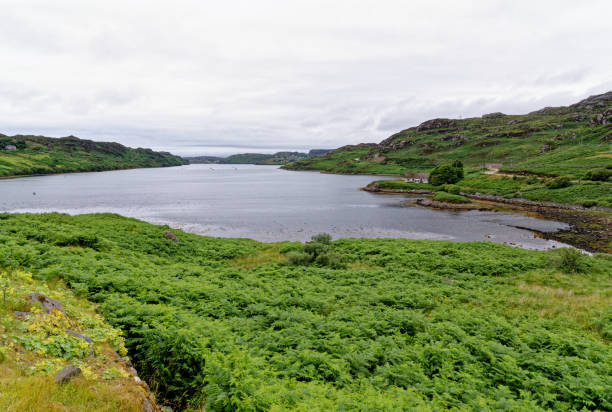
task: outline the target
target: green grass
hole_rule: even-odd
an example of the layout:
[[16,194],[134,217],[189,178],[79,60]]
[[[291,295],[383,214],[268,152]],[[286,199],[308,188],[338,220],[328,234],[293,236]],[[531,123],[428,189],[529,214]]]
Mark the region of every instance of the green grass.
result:
[[434,195],[433,200],[441,202],[452,203],[458,203],[456,204],[465,203],[470,203],[471,201],[467,198],[463,196],[459,195],[452,194],[444,192],[438,192]]
[[561,253],[529,251],[491,243],[462,243],[392,239],[342,239],[331,242],[326,249],[345,264],[336,270],[324,260],[294,265],[287,263],[287,254],[307,248],[296,242],[266,244],[244,239],[209,238],[175,231],[181,241],[174,243],[164,238],[166,228],[111,214],[71,216],[56,214],[0,214],[0,266],[26,268],[39,280],[63,279],[79,294],[97,303],[109,322],[125,331],[126,344],[140,371],[158,393],[178,407],[222,411],[253,410],[390,410],[608,410],[612,408],[612,327],[612,261],[603,257],[572,257],[572,271]]
[[[181,165],[187,163],[179,157],[163,152],[155,152],[149,149],[140,148],[136,149],[128,148],[117,143],[97,142],[70,137],[57,139],[38,136],[5,136],[0,134],[0,177],[5,176],[93,171],[146,167],[160,167]],[[8,144],[13,144],[21,141],[26,146],[14,151],[2,150]]]

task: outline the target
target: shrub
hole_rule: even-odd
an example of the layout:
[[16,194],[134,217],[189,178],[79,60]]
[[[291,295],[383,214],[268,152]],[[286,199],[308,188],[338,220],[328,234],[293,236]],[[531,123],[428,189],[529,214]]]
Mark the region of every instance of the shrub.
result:
[[572,273],[576,273],[583,272],[585,268],[585,255],[577,249],[566,247],[568,248],[562,248],[558,250],[559,255],[557,264],[558,268],[566,272]]
[[342,257],[332,252],[328,252],[320,255],[315,259],[315,263],[319,265],[324,266],[330,267],[334,269],[342,269],[346,267],[342,259]]
[[568,178],[570,177],[562,176],[554,179],[546,183],[547,188],[552,189],[557,189],[564,188],[568,187],[572,185],[571,180]]
[[609,181],[612,176],[612,170],[605,168],[607,169],[596,169],[588,171],[585,175],[585,179],[593,181]]
[[597,201],[593,200],[587,200],[582,203],[582,206],[586,208],[590,208],[597,205],[598,203]]
[[305,265],[309,263],[313,260],[313,256],[311,254],[304,252],[296,251],[292,251],[287,254],[287,258],[290,264],[295,265]]
[[313,241],[305,244],[303,250],[314,258],[315,258],[319,255],[324,253],[328,251],[329,247],[327,244],[315,241]]
[[443,186],[443,190],[448,193],[454,194],[455,195],[459,195],[461,191],[461,189],[459,186],[451,184],[447,184]]
[[330,234],[324,233],[319,233],[319,234],[312,236],[311,239],[313,242],[317,242],[325,244],[329,244],[332,238]]
[[429,179],[430,183],[435,186],[439,186],[445,184],[450,184],[457,183],[463,176],[463,169],[449,165],[442,165],[438,166],[431,171]]
[[450,194],[445,192],[437,192],[434,197],[433,199],[440,202],[454,203],[458,204],[463,203],[470,203],[471,201],[467,198],[463,196],[459,195]]

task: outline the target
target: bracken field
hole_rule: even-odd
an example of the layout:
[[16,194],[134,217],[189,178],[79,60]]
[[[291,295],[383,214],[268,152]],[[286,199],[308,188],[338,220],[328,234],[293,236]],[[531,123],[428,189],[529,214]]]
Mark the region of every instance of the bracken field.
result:
[[589,257],[568,249],[545,252],[523,250],[491,243],[460,243],[390,239],[343,239],[329,242],[323,235],[307,245],[291,242],[269,244],[243,239],[208,238],[174,230],[180,242],[167,239],[162,231],[170,229],[111,214],[71,216],[59,214],[1,214],[0,219],[0,266],[6,271],[28,270],[39,282],[64,282],[78,295],[97,303],[106,320],[123,331],[127,348],[141,376],[147,380],[163,402],[180,410],[243,411],[307,411],[351,410],[372,411],[501,410],[524,411],[553,410],[612,410],[612,259],[604,253]]

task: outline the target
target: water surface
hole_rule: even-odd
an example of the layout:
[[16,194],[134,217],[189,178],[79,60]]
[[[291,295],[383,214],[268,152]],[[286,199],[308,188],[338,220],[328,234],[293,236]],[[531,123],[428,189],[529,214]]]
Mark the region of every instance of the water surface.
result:
[[374,179],[370,176],[352,176],[284,171],[275,166],[233,165],[191,165],[176,167],[38,176],[0,180],[0,212],[40,212],[57,211],[71,214],[113,212],[155,223],[161,223],[199,234],[228,237],[246,237],[263,241],[298,240],[302,241],[319,232],[328,232],[334,237],[402,237],[416,239],[440,239],[460,241],[491,241],[541,249],[561,245],[557,242],[536,238],[531,231],[513,228],[519,226],[546,232],[568,227],[562,223],[528,217],[523,214],[479,211],[461,212],[439,211],[400,205],[405,196],[374,194],[358,190]]

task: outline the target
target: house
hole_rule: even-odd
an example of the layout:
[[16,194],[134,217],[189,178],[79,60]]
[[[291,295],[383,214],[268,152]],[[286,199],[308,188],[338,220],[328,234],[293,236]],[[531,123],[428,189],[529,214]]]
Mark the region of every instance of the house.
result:
[[9,151],[13,151],[17,150],[17,147],[14,145],[6,145],[4,149]]
[[405,182],[420,183],[428,183],[430,173],[426,172],[409,172],[404,175],[404,178]]
[[503,165],[503,163],[485,163],[484,166],[485,169],[492,170],[499,170]]

